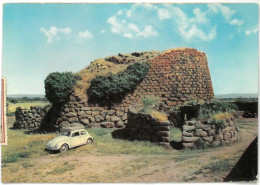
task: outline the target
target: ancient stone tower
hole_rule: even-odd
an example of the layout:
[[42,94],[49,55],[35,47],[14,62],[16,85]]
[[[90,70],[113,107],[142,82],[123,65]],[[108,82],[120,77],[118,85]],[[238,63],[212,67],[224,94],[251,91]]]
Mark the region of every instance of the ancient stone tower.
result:
[[176,105],[181,104],[186,101],[198,99],[207,100],[212,99],[214,96],[212,84],[207,61],[206,54],[198,51],[195,49],[184,48],[182,49],[174,49],[166,51],[160,54],[156,57],[148,61],[151,63],[151,68],[145,79],[144,79],[140,85],[133,94],[128,95],[123,101],[123,105],[126,106],[132,102],[139,101],[141,97],[150,94],[160,97],[168,106],[172,106]]
[[[195,49],[185,48],[180,48],[178,49],[173,49],[158,53],[152,57],[147,57],[146,61],[151,63],[151,67],[145,78],[135,90],[132,94],[128,94],[122,101],[121,103],[115,105],[109,109],[106,107],[101,107],[97,105],[90,105],[87,101],[81,100],[81,98],[75,94],[71,95],[71,100],[63,106],[60,116],[57,120],[57,124],[61,126],[67,126],[72,123],[79,122],[85,125],[93,126],[112,127],[120,127],[127,123],[127,115],[129,106],[135,103],[141,103],[142,98],[148,95],[152,95],[160,97],[161,101],[169,106],[173,106],[182,104],[186,101],[198,99],[209,100],[213,98],[214,96],[212,84],[208,66],[206,54]],[[119,65],[123,62],[112,57],[110,61]],[[134,53],[134,55],[142,55],[139,53]],[[145,61],[145,59],[141,59],[141,61]]]
[[[212,84],[208,66],[206,54],[190,48],[178,48],[176,49],[172,49],[162,52],[137,52],[125,55],[121,54],[109,58],[101,59],[109,65],[129,65],[135,62],[150,62],[151,68],[144,79],[135,90],[132,94],[128,94],[122,101],[122,102],[109,108],[96,105],[92,105],[88,103],[87,99],[83,99],[76,92],[71,95],[70,99],[67,103],[57,110],[53,107],[51,119],[47,122],[56,122],[52,123],[58,128],[77,123],[92,127],[121,127],[127,124],[127,115],[129,106],[135,103],[141,103],[142,98],[148,95],[153,95],[159,97],[167,106],[173,106],[182,104],[186,101],[199,99],[206,100],[211,100],[214,96]],[[92,70],[95,65],[99,66],[99,63],[93,63],[87,68]],[[28,126],[19,126],[25,128]],[[21,124],[25,124],[22,120]]]

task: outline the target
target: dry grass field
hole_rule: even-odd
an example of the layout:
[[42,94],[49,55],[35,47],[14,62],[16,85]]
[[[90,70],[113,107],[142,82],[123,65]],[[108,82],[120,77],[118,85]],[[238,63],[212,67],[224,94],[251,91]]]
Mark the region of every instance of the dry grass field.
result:
[[[86,145],[70,150],[65,153],[48,154],[44,149],[48,140],[55,137],[58,134],[29,134],[24,130],[16,130],[8,129],[8,146],[2,146],[2,182],[8,183],[15,182],[64,182],[139,182],[222,182],[227,175],[239,159],[248,146],[257,135],[257,119],[242,119],[237,123],[240,128],[241,141],[231,145],[227,145],[216,148],[209,148],[201,150],[183,150],[165,149],[156,145],[146,142],[116,140],[111,137],[111,132],[115,129],[109,129],[93,128],[88,131],[95,137],[95,142],[90,145]],[[170,138],[177,140],[181,136],[179,130],[172,130],[170,134],[175,134]],[[14,117],[8,117],[9,127],[11,127]]]
[[51,103],[46,102],[42,102],[36,101],[38,102],[29,102],[15,103],[15,104],[13,103],[9,103],[8,110],[9,113],[15,112],[16,108],[19,107],[27,109],[30,109],[31,106],[39,106],[43,107],[50,104]]

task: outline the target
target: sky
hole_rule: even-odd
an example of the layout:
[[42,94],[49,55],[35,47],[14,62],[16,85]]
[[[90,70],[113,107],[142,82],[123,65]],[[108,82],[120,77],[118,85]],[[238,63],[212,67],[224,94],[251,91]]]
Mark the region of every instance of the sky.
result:
[[162,51],[170,48],[183,47],[195,48],[206,53],[215,95],[224,94],[258,93],[258,44],[259,40],[258,27],[258,4],[251,3],[213,4],[135,4],[63,4],[43,4],[35,3],[29,4],[13,3],[5,3],[3,9],[3,52],[2,74],[7,80],[7,94],[45,94],[44,81],[48,74],[56,71],[61,72],[68,71],[77,72],[86,67],[95,59],[117,54],[138,51],[158,50]]

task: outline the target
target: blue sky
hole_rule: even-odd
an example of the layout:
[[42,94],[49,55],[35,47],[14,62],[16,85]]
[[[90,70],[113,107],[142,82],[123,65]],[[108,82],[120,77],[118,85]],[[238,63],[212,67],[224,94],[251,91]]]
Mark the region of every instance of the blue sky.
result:
[[188,47],[195,48],[207,54],[209,66],[215,94],[246,93],[258,93],[258,4],[236,4],[231,4],[5,4],[3,10],[3,60],[2,73],[7,79],[7,94],[44,94],[44,80],[49,73],[57,71],[61,72],[66,71],[76,72],[87,66],[92,60],[120,53],[137,51],[158,50],[162,51],[169,48],[182,47]]

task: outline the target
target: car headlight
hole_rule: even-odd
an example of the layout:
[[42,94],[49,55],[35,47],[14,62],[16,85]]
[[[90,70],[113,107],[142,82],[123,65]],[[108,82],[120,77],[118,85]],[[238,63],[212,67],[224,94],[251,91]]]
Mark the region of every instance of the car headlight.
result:
[[57,145],[56,143],[55,148],[58,148],[58,144]]

